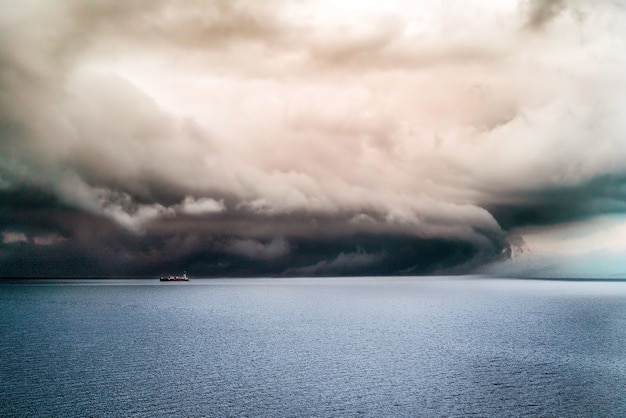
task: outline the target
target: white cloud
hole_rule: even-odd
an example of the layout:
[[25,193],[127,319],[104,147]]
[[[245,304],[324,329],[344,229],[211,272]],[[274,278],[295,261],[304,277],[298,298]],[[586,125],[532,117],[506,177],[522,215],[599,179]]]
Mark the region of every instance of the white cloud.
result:
[[64,203],[70,206],[82,209],[92,213],[106,217],[133,232],[141,232],[147,223],[160,218],[175,216],[175,209],[157,203],[149,204],[137,203],[129,193],[112,190],[108,188],[90,186],[79,177],[72,174],[64,174],[56,178],[53,186]]
[[178,204],[177,208],[184,213],[195,215],[199,215],[216,213],[223,212],[225,208],[223,200],[218,201],[210,198],[197,198],[197,199],[192,196],[186,196],[179,206]]
[[16,243],[23,242],[28,242],[28,238],[25,234],[21,232],[3,231],[2,234],[2,242],[6,244]]

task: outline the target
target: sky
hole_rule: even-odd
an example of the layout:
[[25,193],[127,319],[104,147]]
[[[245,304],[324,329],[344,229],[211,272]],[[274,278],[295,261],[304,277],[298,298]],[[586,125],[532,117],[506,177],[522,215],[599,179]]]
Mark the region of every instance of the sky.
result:
[[6,0],[0,3],[0,276],[149,276],[187,271],[191,277],[465,274],[489,274],[527,277],[626,276],[626,18],[626,4],[618,0],[387,0],[383,1],[257,0]]

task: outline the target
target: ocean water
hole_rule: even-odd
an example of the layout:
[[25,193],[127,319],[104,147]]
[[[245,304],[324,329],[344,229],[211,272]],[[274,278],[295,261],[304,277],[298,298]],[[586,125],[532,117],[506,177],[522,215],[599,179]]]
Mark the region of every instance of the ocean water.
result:
[[0,417],[46,416],[57,417],[87,416],[348,417],[354,416],[495,417],[537,416],[554,417],[626,417],[626,282],[543,281],[472,278],[400,278],[246,279],[208,279],[179,283],[137,280],[0,281]]

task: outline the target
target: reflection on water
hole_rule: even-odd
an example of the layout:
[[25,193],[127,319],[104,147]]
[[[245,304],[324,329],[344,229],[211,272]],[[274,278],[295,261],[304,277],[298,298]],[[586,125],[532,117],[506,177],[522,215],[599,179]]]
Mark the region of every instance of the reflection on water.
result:
[[329,278],[320,279],[264,279],[194,280],[188,283],[160,283],[156,281],[53,281],[0,283],[0,416],[356,416],[626,416],[626,283],[560,282],[462,278]]

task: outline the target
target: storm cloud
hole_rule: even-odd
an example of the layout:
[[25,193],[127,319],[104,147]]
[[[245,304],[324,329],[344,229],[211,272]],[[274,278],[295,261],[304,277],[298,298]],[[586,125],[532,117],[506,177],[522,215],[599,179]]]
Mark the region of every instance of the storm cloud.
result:
[[0,275],[153,275],[183,269],[197,276],[377,274],[413,274],[481,271],[481,267],[508,259],[528,228],[542,228],[624,213],[626,193],[626,71],[626,10],[620,2],[560,1],[413,1],[361,2],[210,0],[170,1],[4,1],[0,11]]

